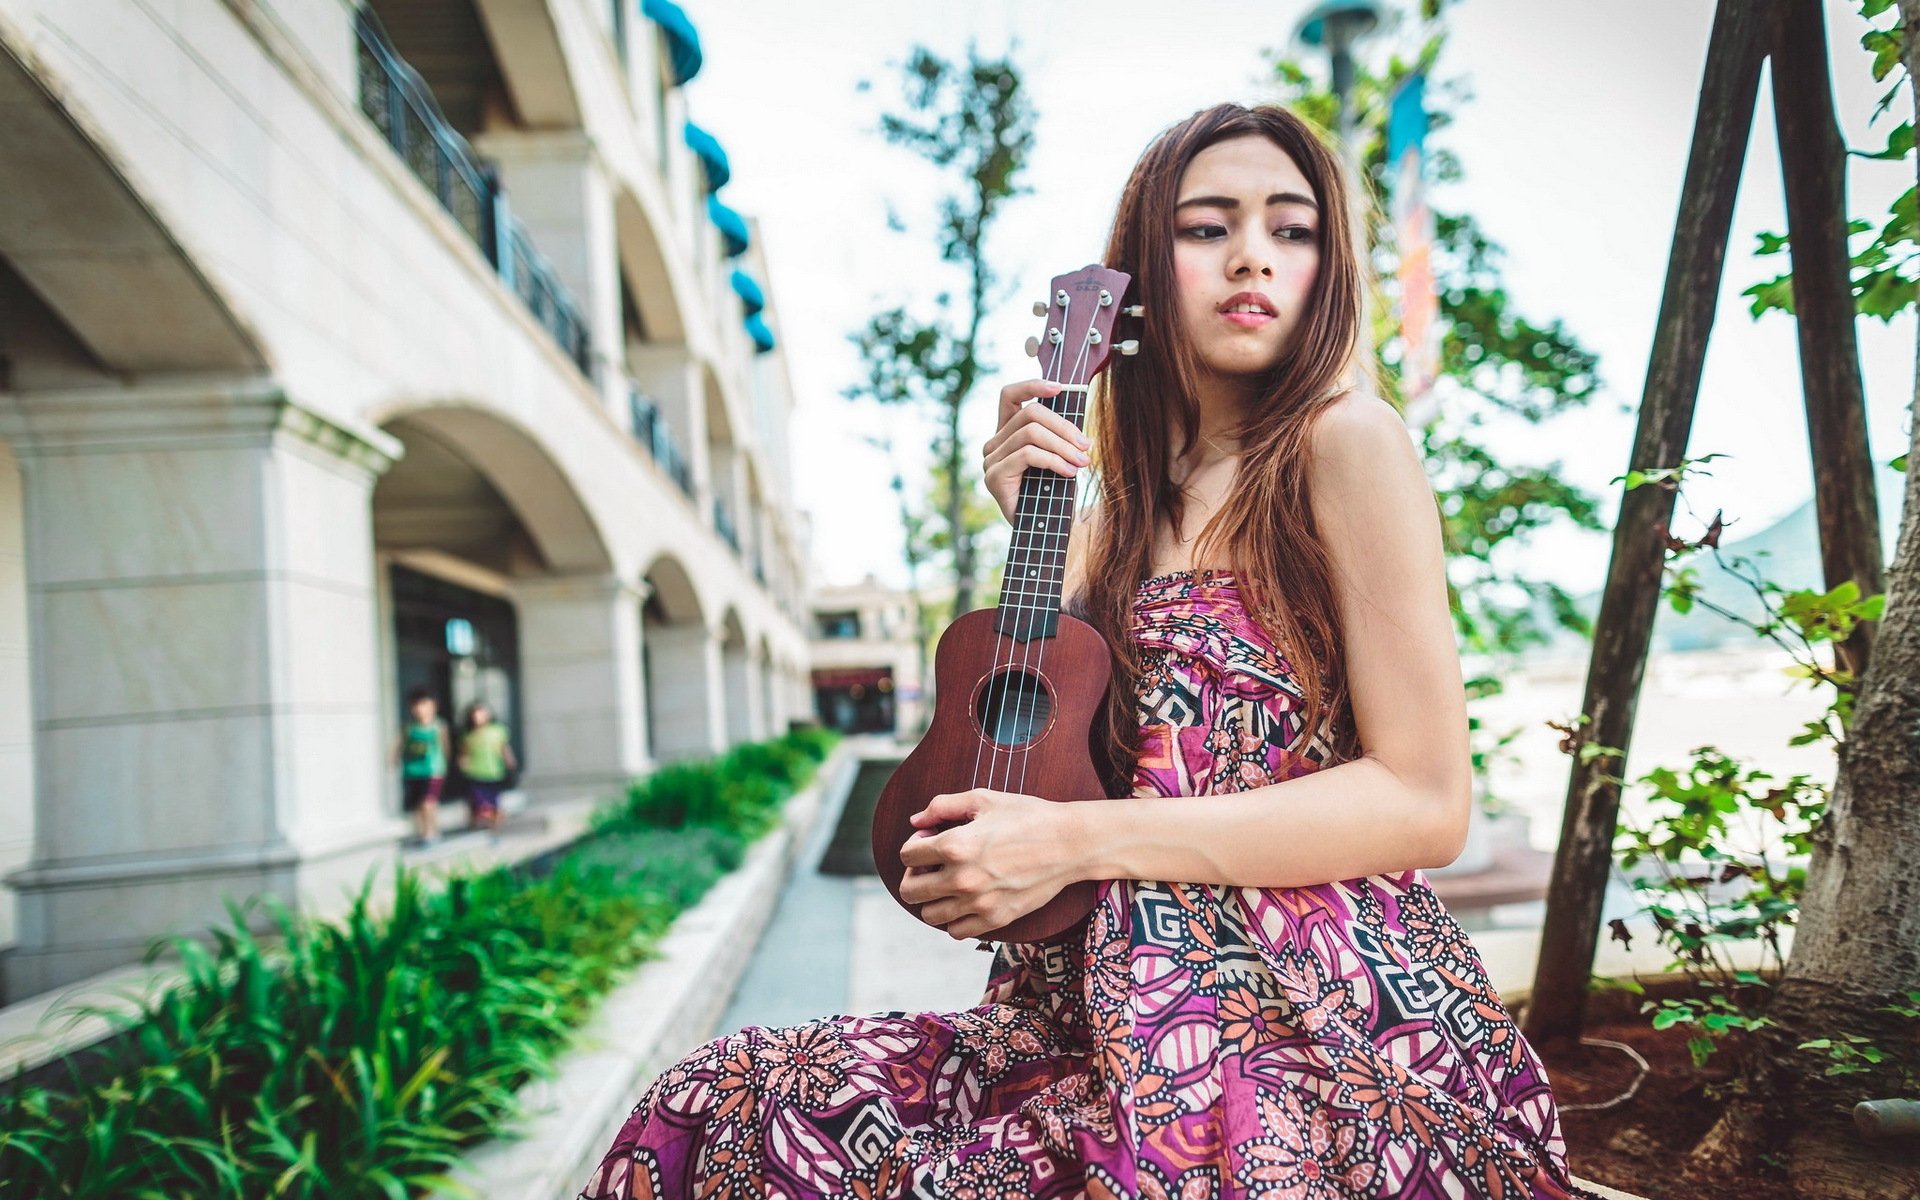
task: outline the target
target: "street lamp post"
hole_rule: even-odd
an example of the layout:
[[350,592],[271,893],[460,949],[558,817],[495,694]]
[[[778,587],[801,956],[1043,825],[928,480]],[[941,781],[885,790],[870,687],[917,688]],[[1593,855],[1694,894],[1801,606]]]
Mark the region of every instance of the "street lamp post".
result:
[[[1355,136],[1351,94],[1354,77],[1353,46],[1379,26],[1384,9],[1379,0],[1322,0],[1301,20],[1294,33],[1298,41],[1310,47],[1326,47],[1330,58],[1331,80],[1337,104],[1336,139],[1350,181],[1350,220],[1356,253],[1370,281],[1369,244],[1364,167],[1359,138]],[[1372,321],[1372,288],[1370,282],[1364,286],[1365,303],[1359,333],[1360,364],[1369,363],[1373,354]]]
[[1324,0],[1302,19],[1296,31],[1297,38],[1306,46],[1327,48],[1330,56],[1332,85],[1338,103],[1337,136],[1343,148],[1353,142],[1351,94],[1354,72],[1351,47],[1376,28],[1381,21],[1382,5],[1376,0]]

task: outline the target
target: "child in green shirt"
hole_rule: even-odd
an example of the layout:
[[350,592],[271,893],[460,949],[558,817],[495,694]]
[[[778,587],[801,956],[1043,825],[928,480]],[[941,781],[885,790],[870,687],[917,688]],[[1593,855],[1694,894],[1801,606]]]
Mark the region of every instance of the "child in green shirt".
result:
[[431,846],[440,840],[437,818],[437,808],[447,772],[450,739],[445,724],[437,716],[437,700],[426,688],[415,688],[408,696],[409,720],[392,748],[390,759],[400,769],[403,786],[403,808],[413,819],[419,844]]
[[500,799],[511,773],[518,769],[506,727],[493,720],[490,708],[483,701],[468,705],[460,746],[459,765],[469,784],[470,821],[473,827],[497,831],[501,822]]

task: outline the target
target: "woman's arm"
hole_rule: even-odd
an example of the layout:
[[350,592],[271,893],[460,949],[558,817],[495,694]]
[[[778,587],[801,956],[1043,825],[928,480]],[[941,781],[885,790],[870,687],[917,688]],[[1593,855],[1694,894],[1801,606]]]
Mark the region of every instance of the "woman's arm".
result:
[[1314,431],[1309,486],[1315,521],[1332,563],[1347,675],[1362,757],[1308,775],[1241,793],[1202,797],[1124,798],[1062,805],[1009,794],[977,791],[938,797],[915,822],[926,827],[964,819],[969,823],[909,843],[904,862],[940,867],[947,881],[916,876],[916,894],[937,891],[946,896],[922,914],[958,937],[972,936],[1032,909],[1064,884],[1080,879],[1134,878],[1269,887],[1300,886],[1450,863],[1462,849],[1471,803],[1471,775],[1463,685],[1447,595],[1438,510],[1416,452],[1396,411],[1379,399],[1354,395],[1330,408]]

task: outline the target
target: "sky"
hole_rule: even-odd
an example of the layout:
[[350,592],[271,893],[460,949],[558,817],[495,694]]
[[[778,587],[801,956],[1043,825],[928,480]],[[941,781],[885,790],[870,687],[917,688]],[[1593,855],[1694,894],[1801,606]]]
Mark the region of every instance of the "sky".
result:
[[[1008,284],[984,327],[988,356],[998,369],[966,405],[962,441],[974,457],[993,429],[998,386],[1037,374],[1019,347],[1038,327],[1029,307],[1050,278],[1098,258],[1122,183],[1143,148],[1164,127],[1217,101],[1275,99],[1266,65],[1310,5],[1299,0],[969,0],[687,0],[707,61],[686,92],[691,117],[722,139],[734,167],[723,200],[758,219],[796,399],[791,433],[796,504],[811,514],[813,582],[906,581],[897,509],[885,487],[896,465],[912,480],[924,472],[932,427],[841,395],[863,372],[848,337],[881,308],[926,300],[951,282],[931,245],[939,176],[877,133],[902,63],[917,43],[950,58],[1012,50],[1039,118],[1026,183],[990,237],[993,262]],[[1460,159],[1466,178],[1435,190],[1436,208],[1470,212],[1504,252],[1504,282],[1519,314],[1540,324],[1557,319],[1600,357],[1601,393],[1586,410],[1541,426],[1490,430],[1492,445],[1512,461],[1560,464],[1564,477],[1600,495],[1610,518],[1627,459],[1669,253],[1713,7],[1707,0],[1616,0],[1541,4],[1536,0],[1456,0],[1445,18],[1451,35],[1436,76],[1463,80],[1473,96],[1437,140]],[[1812,486],[1793,326],[1782,313],[1754,320],[1739,292],[1784,270],[1783,257],[1756,258],[1757,233],[1786,229],[1768,80],[1763,76],[1689,454],[1723,454],[1688,491],[1695,511],[1727,511],[1730,540],[1761,529],[1806,500]],[[1912,314],[1891,324],[1859,323],[1872,456],[1882,463],[1907,449],[1916,341]],[[1873,126],[1867,120],[1884,87],[1872,81],[1855,3],[1825,0],[1836,104],[1849,147],[1875,149],[1912,108],[1905,95]],[[1580,592],[1604,581],[1608,537],[1569,530],[1541,533],[1514,565]],[[1850,160],[1849,206],[1879,224],[1892,200],[1913,183],[1913,164]],[[1411,42],[1418,24],[1408,18],[1358,51],[1372,62]],[[862,439],[892,436],[895,463]],[[892,210],[908,232],[888,230]]]

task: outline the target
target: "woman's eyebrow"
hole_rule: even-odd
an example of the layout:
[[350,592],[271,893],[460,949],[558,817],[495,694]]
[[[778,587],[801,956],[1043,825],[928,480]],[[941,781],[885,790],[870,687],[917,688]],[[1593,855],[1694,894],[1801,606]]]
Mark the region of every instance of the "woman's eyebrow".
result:
[[[1227,208],[1239,208],[1239,200],[1224,196],[1196,196],[1177,202],[1176,211],[1192,206],[1213,206]],[[1285,203],[1299,204],[1317,210],[1318,206],[1313,197],[1293,192],[1282,192],[1270,195],[1265,202],[1269,206]]]

